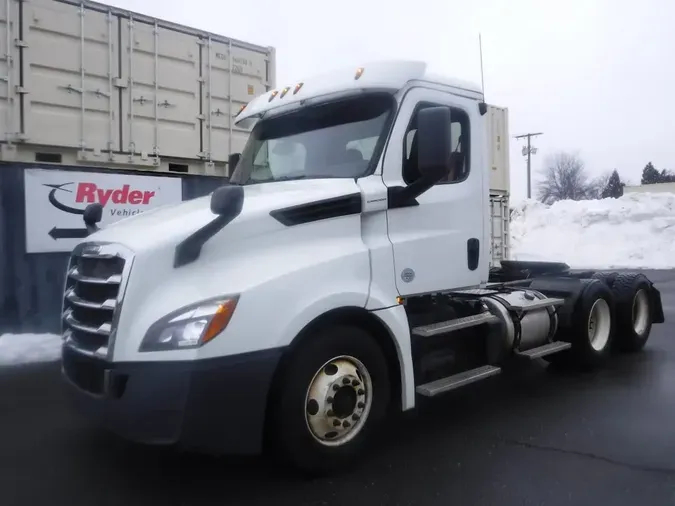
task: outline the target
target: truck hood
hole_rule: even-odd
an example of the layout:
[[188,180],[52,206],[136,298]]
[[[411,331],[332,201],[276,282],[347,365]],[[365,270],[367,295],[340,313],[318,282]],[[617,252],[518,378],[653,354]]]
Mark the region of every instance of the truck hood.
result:
[[[244,201],[241,213],[225,229],[228,235],[237,231],[235,235],[240,238],[278,230],[285,227],[271,217],[269,213],[274,210],[324,199],[342,196],[359,192],[359,187],[353,179],[316,179],[267,183],[244,186]],[[179,242],[215,218],[210,209],[210,195],[178,204],[160,207],[141,214],[123,219],[87,237],[83,242],[96,241],[119,243],[137,252],[155,248],[160,245]]]

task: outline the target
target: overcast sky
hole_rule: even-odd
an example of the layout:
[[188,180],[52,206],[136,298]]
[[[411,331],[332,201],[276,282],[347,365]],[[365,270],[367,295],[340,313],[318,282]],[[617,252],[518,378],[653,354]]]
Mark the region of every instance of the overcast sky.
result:
[[[510,135],[541,131],[545,134],[534,141],[539,151],[532,160],[535,173],[544,165],[547,156],[559,150],[577,151],[593,177],[615,168],[627,182],[639,183],[642,167],[651,160],[657,168],[675,169],[675,104],[672,93],[675,88],[675,0],[443,0],[347,0],[322,2],[314,0],[112,0],[113,5],[276,49],[278,86],[318,72],[375,59],[412,59],[428,61],[433,71],[480,83],[478,33],[482,32],[487,102],[510,108]],[[514,201],[526,195],[525,160],[521,154],[522,142],[511,140],[511,182]]]

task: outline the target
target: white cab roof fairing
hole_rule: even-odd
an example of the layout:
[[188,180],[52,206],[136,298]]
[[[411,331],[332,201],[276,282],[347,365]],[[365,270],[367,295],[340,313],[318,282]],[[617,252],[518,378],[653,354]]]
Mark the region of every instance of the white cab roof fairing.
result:
[[[341,69],[286,85],[269,91],[249,102],[236,118],[236,124],[246,127],[250,126],[267,112],[281,107],[292,109],[293,105],[300,106],[299,102],[313,98],[332,95],[343,92],[369,90],[388,90],[396,92],[412,81],[429,82],[446,86],[482,97],[482,92],[480,87],[472,83],[427,73],[427,63],[419,61],[394,61],[375,62]],[[360,68],[362,74],[357,78]]]

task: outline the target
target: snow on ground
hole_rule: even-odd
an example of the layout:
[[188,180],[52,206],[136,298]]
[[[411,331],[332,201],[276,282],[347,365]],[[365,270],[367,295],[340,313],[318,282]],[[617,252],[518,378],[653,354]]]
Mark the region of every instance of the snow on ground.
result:
[[61,336],[52,334],[4,334],[0,336],[0,366],[18,365],[27,363],[57,361],[60,357]]
[[649,268],[660,269],[675,268],[675,193],[632,193],[617,199],[609,199],[585,201],[561,201],[549,206],[529,199],[513,208],[511,226],[512,246],[511,257],[515,259],[562,261],[574,268]]

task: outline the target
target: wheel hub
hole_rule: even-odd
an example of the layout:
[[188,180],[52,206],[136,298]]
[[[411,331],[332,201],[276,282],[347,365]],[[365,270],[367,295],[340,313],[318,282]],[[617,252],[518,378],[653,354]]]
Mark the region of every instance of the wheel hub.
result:
[[342,356],[333,359],[324,364],[314,376],[307,391],[305,419],[309,430],[316,441],[327,446],[339,446],[351,440],[362,428],[369,413],[372,402],[372,380],[364,365],[357,358]]
[[352,415],[357,405],[357,394],[355,389],[351,385],[340,387],[339,389],[335,394],[333,400],[333,411],[336,417],[342,419],[346,418]]
[[594,302],[589,315],[587,326],[587,334],[591,347],[597,351],[601,351],[606,347],[610,337],[611,331],[611,312],[608,303],[603,299],[599,298]]

